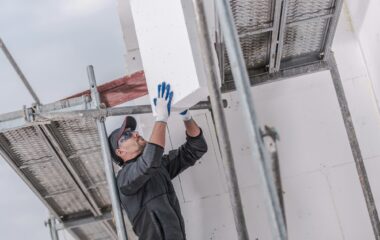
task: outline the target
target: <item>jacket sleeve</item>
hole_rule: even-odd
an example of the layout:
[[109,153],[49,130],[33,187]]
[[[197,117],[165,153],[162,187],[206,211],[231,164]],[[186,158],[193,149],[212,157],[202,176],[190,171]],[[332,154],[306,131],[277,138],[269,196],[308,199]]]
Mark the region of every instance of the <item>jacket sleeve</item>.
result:
[[176,176],[189,167],[194,165],[198,159],[199,159],[206,153],[208,149],[207,144],[204,138],[202,130],[198,136],[194,137],[187,135],[186,142],[177,149],[169,152],[169,154],[163,157],[163,163],[169,173],[171,179],[175,178]]
[[139,190],[161,166],[161,161],[164,150],[161,146],[148,142],[142,154],[133,162],[128,164],[121,169],[118,174],[117,179],[117,183],[119,188],[122,193],[126,195],[133,194]]

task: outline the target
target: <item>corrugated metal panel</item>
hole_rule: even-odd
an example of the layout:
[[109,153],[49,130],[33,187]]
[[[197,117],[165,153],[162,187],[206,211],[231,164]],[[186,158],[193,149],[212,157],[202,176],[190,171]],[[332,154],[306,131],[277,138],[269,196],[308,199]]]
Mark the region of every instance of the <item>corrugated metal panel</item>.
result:
[[[0,133],[1,148],[6,152],[15,165],[19,168],[21,172],[32,184],[36,188],[38,192],[54,212],[63,219],[69,219],[92,215],[91,208],[88,200],[78,187],[71,174],[57,156],[52,151],[46,138],[42,135],[42,131],[38,131],[39,126],[30,126]],[[57,140],[65,155],[76,172],[79,173],[80,179],[88,190],[100,209],[109,209],[111,204],[106,181],[101,153],[100,144],[96,124],[94,119],[86,118],[81,119],[62,121],[54,121],[46,126]],[[113,239],[105,227],[104,223],[94,223],[71,229],[81,239]],[[109,226],[115,230],[114,224],[109,220]]]
[[110,202],[108,191],[106,188],[106,178],[103,170],[104,166],[101,154],[101,149],[95,120],[83,118],[83,119],[70,120],[57,122],[58,121],[53,122],[49,126],[60,145],[68,157],[70,162],[80,175],[80,176],[84,183],[90,190],[98,205],[102,208],[108,206]]
[[287,22],[291,22],[304,20],[315,15],[316,14],[327,14],[331,12],[334,2],[334,0],[289,0],[287,15]]
[[[270,33],[261,33],[263,34],[248,35],[240,38],[240,41],[246,64],[248,69],[263,67],[269,62],[269,56],[268,52],[270,43],[269,41]],[[231,71],[230,64],[225,50],[225,57],[226,61],[224,67],[224,71],[227,72]]]
[[260,28],[270,27],[272,24],[272,11],[273,13],[272,5],[272,1],[264,0],[231,0],[230,2],[235,21],[239,35],[252,32]]
[[328,20],[325,20],[313,22],[310,22],[306,24],[288,27],[285,34],[284,45],[282,56],[283,59],[287,58],[292,57],[302,56],[310,54],[317,54],[321,53],[325,36],[325,32],[327,25]]
[[[282,51],[278,51],[281,56],[281,64],[287,68],[314,63],[317,58],[322,59],[325,44],[330,23],[330,18],[335,12],[335,0],[288,0],[287,9],[286,24]],[[268,72],[272,39],[272,32],[278,30],[272,28],[274,21],[274,11],[281,11],[281,9],[274,9],[276,0],[230,0],[236,26],[238,31],[247,68],[251,76]],[[225,58],[224,69],[226,76],[230,77],[230,66],[227,55],[225,50],[224,54]],[[275,48],[276,55],[278,50],[276,44],[272,44]],[[233,81],[226,77],[225,81]],[[281,19],[281,13],[277,16]]]

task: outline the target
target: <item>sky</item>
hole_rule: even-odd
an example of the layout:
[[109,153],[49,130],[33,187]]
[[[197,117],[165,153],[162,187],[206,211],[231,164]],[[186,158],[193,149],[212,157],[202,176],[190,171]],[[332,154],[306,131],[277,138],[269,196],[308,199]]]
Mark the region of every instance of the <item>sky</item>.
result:
[[[94,65],[98,84],[115,79],[126,74],[124,57],[125,51],[118,13],[116,0],[61,0],[49,1],[35,0],[31,1],[23,0],[0,0],[0,35],[40,99],[42,103],[49,103],[89,88],[86,72],[86,65]],[[17,239],[40,240],[50,239],[48,229],[43,225],[48,216],[48,211],[21,179],[16,174],[0,156],[0,190],[1,194],[0,203],[0,239]],[[31,106],[33,100],[14,71],[2,52],[0,52],[0,81],[1,85],[0,104],[0,114],[23,109],[23,105]],[[61,238],[69,240],[70,236],[66,234]]]

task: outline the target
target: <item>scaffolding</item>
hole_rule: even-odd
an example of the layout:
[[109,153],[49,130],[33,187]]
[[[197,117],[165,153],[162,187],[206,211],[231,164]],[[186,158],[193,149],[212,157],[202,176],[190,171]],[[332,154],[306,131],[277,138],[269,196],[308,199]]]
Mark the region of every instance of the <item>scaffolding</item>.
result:
[[[287,240],[286,222],[281,202],[281,197],[275,182],[276,171],[272,172],[271,160],[262,140],[249,87],[292,77],[323,71],[330,71],[353,156],[356,166],[375,237],[380,240],[380,224],[375,204],[339,73],[331,47],[343,2],[339,0],[215,0],[218,24],[215,40],[210,37],[202,0],[193,0],[199,37],[208,71],[208,85],[210,93],[210,102],[201,102],[192,109],[210,109],[213,114],[222,156],[225,165],[230,199],[239,240],[249,239],[232,154],[223,108],[226,103],[222,101],[222,93],[237,91],[246,113],[244,125],[250,137],[251,148],[260,168],[263,193],[267,199],[273,239]],[[102,108],[96,86],[95,75],[91,65],[87,69],[90,83],[91,97],[85,96],[60,101],[43,106],[2,41],[0,39],[0,46],[37,103],[18,111],[0,115],[0,153],[13,169],[25,182],[47,207],[52,215],[47,224],[50,228],[52,239],[58,239],[57,230],[67,229],[76,239],[127,239],[125,219],[120,207],[104,122],[105,117],[132,114],[140,114],[152,112],[150,105],[113,108]],[[209,50],[216,45],[219,62],[215,62]],[[222,87],[218,88],[218,71],[222,71]]]

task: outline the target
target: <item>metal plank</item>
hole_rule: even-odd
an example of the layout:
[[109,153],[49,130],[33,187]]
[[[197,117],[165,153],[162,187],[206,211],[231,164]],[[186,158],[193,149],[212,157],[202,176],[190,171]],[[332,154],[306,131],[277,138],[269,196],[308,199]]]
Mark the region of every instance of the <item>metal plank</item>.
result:
[[[44,125],[36,126],[35,128],[40,137],[44,140],[51,152],[56,158],[72,179],[78,192],[80,192],[87,201],[88,206],[90,211],[96,216],[100,216],[102,214],[99,207],[81,179],[79,175],[73,167],[60,146],[57,140],[54,136],[49,128]],[[105,223],[104,228],[115,240],[117,237],[113,227]]]
[[[39,199],[56,219],[61,219],[60,217],[41,194],[24,174],[17,166],[12,160],[11,156],[4,146],[2,137],[0,137],[0,154],[9,165],[16,173],[26,184]],[[72,231],[69,228],[68,232],[72,235],[75,240],[80,240],[76,234]]]

